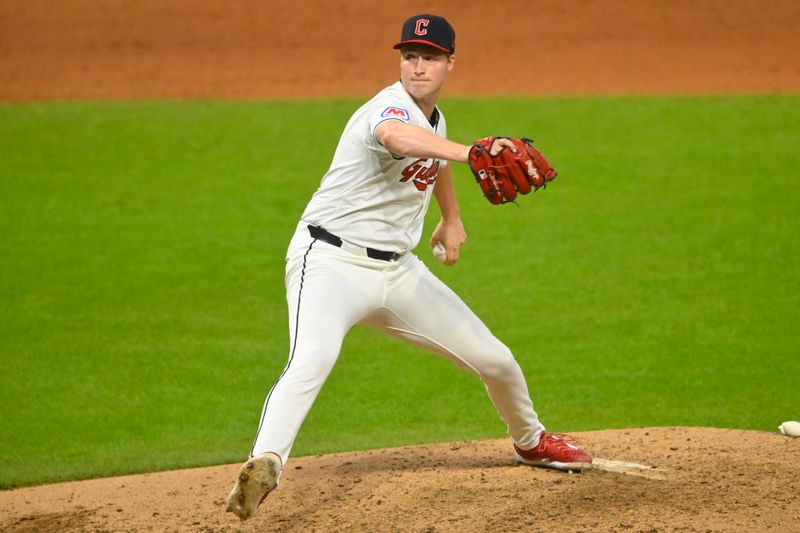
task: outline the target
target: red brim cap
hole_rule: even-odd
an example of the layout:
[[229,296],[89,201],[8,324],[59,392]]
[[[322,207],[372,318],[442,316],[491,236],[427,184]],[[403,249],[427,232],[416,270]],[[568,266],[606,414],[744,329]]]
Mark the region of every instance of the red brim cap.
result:
[[410,18],[404,23],[401,34],[401,40],[392,47],[396,49],[406,44],[422,44],[427,45],[451,54],[455,52],[455,31],[446,19],[439,16],[427,14],[421,14]]
[[430,46],[448,53],[452,53],[451,49],[446,48],[435,43],[431,41],[420,39],[414,39],[410,40],[404,41],[398,43],[393,46],[394,49],[397,49],[406,44],[422,44]]

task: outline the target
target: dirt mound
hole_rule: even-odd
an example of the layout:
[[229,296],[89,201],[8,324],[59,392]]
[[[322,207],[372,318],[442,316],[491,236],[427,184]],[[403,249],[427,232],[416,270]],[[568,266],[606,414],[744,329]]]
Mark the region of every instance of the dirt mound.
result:
[[399,37],[401,22],[410,15],[430,10],[446,16],[457,30],[457,66],[446,87],[446,96],[459,95],[732,92],[795,92],[800,90],[800,53],[800,9],[796,0],[592,0],[508,0],[492,4],[460,0],[433,3],[408,0],[378,3],[371,0],[285,2],[256,0],[138,0],[130,3],[117,0],[27,0],[23,2],[0,2],[0,100],[111,98],[240,98],[370,96],[397,78],[398,66],[390,49]]
[[65,483],[0,492],[0,530],[7,531],[400,531],[734,531],[800,531],[800,439],[762,432],[697,428],[645,428],[575,434],[583,446],[601,461],[604,468],[573,474],[516,465],[507,440],[463,442],[295,458],[289,461],[279,490],[269,496],[254,518],[243,524],[225,510],[224,501],[239,465],[232,465]]

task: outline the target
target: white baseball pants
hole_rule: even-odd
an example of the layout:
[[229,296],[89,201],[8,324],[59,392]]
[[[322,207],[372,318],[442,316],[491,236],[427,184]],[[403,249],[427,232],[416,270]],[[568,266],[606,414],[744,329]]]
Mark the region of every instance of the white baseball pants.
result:
[[252,454],[275,452],[285,464],[301,425],[336,361],[345,335],[356,323],[364,323],[450,360],[480,378],[514,442],[521,448],[528,449],[534,446],[544,428],[534,410],[522,371],[508,348],[498,340],[458,296],[430,272],[414,254],[406,254],[396,261],[384,261],[356,253],[351,245],[345,250],[311,237],[306,224],[301,222],[289,246],[286,270],[287,301],[289,312],[290,350],[288,363],[266,398]]

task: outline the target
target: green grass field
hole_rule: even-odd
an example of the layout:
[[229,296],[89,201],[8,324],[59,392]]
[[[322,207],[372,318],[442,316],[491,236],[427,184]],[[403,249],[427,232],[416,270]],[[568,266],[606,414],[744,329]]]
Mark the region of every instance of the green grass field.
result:
[[[342,100],[286,103],[218,102],[44,103],[0,106],[1,354],[0,487],[113,474],[238,461],[249,451],[264,397],[286,362],[288,340],[283,281],[283,254],[298,217],[328,164],[344,123],[359,102]],[[493,207],[482,199],[466,167],[457,165],[458,193],[469,238],[457,267],[437,265],[426,246],[417,250],[514,351],[528,378],[536,408],[551,430],[570,431],[638,426],[690,425],[773,430],[781,421],[800,418],[800,128],[800,95],[718,97],[444,100],[450,136],[461,143],[493,133],[533,136],[561,173],[553,185],[510,206]],[[295,455],[439,441],[502,437],[505,431],[478,380],[446,362],[358,328],[347,338],[341,358],[298,437]],[[434,206],[429,215],[426,239],[438,215]]]

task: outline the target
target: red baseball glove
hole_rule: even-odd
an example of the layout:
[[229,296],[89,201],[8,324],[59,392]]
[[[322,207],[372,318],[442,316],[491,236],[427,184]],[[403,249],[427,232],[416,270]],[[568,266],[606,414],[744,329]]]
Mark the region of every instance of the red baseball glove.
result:
[[[533,141],[527,138],[516,139],[505,137],[493,136],[476,141],[470,150],[468,163],[486,198],[493,204],[501,204],[514,201],[518,193],[527,194],[533,189],[534,191],[544,187],[557,176],[557,173],[540,151],[533,145]],[[497,139],[509,139],[517,149],[516,153],[508,148],[496,145]]]

